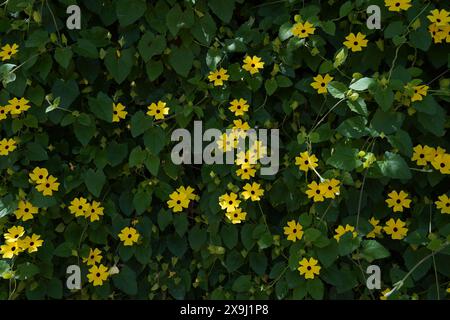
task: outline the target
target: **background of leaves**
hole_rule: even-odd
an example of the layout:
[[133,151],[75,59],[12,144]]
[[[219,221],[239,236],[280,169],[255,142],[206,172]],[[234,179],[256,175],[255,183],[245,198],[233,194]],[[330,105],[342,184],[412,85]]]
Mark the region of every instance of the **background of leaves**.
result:
[[[117,0],[53,1],[11,0],[0,8],[1,44],[17,42],[21,49],[14,63],[23,65],[15,72],[16,78],[0,91],[0,105],[15,96],[28,98],[33,105],[24,117],[1,122],[2,136],[20,136],[19,150],[1,159],[0,226],[3,230],[12,225],[18,192],[25,192],[41,211],[26,229],[41,234],[46,243],[33,258],[19,257],[12,267],[9,260],[0,260],[0,274],[13,267],[17,277],[12,298],[178,298],[250,298],[293,299],[379,298],[379,292],[366,290],[363,270],[372,262],[381,266],[384,289],[402,278],[418,261],[437,248],[436,239],[442,243],[450,233],[449,217],[439,213],[429,201],[448,191],[448,178],[440,174],[410,171],[412,146],[421,143],[450,149],[447,112],[448,96],[430,96],[413,115],[392,106],[393,93],[415,77],[447,90],[449,84],[435,79],[450,66],[449,44],[433,45],[427,30],[426,14],[435,7],[449,9],[445,1],[413,1],[413,7],[403,14],[388,12],[383,1],[238,1],[230,0],[170,1]],[[267,231],[257,205],[248,207],[249,220],[240,225],[229,225],[216,200],[231,184],[242,185],[231,166],[174,166],[170,160],[170,133],[175,128],[191,126],[194,119],[203,119],[205,127],[227,128],[233,118],[226,107],[233,97],[244,97],[250,101],[250,126],[281,129],[281,169],[275,177],[260,177],[266,192],[261,204],[270,227]],[[375,87],[361,94],[367,110],[354,110],[343,102],[311,135],[306,136],[316,119],[337,102],[332,95],[320,96],[310,87],[313,75],[329,72],[346,85],[351,81],[341,76],[333,65],[334,57],[349,31],[367,33],[369,44],[362,53],[350,54],[339,69],[349,75],[356,72],[375,79]],[[413,198],[413,208],[407,212],[410,233],[403,242],[385,238],[372,242],[342,238],[338,246],[332,237],[337,224],[354,223],[360,208],[360,233],[370,232],[369,217],[387,218],[393,215],[384,202],[387,192],[395,188],[407,190]],[[305,196],[306,178],[294,164],[294,157],[307,146],[311,142],[324,176],[339,176],[344,182],[339,198],[331,203],[314,204]],[[93,287],[83,278],[83,291],[71,293],[65,287],[65,269],[90,247],[99,247],[104,253],[103,264],[118,266],[121,272],[101,287]],[[436,277],[443,297],[450,273],[450,250],[445,250],[416,269],[401,290],[401,297],[437,298]],[[66,209],[73,197],[90,195],[104,204],[106,214],[98,223],[79,222]],[[62,182],[59,193],[51,197],[41,197],[28,182],[28,173],[36,166],[45,167]],[[191,185],[202,198],[185,213],[172,214],[165,203],[170,192],[180,185]],[[319,279],[305,282],[296,269],[304,252],[317,257],[323,268]],[[289,32],[297,13],[318,27],[307,48]],[[155,124],[145,114],[147,105],[160,99],[167,102],[173,116],[163,124]],[[117,235],[121,228],[135,221],[144,241],[132,247],[120,246]],[[252,77],[240,68],[244,54],[261,56],[266,65],[262,74]],[[304,240],[292,244],[286,240],[282,230],[288,220],[299,219],[305,230]],[[68,31],[65,26],[66,9],[69,4],[81,5],[83,30]],[[205,76],[219,65],[228,69],[231,78],[226,87],[211,88]],[[383,30],[366,30],[366,9],[369,4],[381,5]],[[357,156],[358,150],[367,150],[368,137],[377,137],[372,147],[378,161],[365,172]],[[127,108],[128,118],[118,124],[111,123],[112,101],[122,102]],[[6,299],[11,293],[11,280],[0,280],[0,297]],[[419,28],[407,27],[426,5],[429,9],[421,15]],[[60,109],[47,110],[49,100],[60,98]],[[392,77],[385,90],[380,83],[392,67]]]

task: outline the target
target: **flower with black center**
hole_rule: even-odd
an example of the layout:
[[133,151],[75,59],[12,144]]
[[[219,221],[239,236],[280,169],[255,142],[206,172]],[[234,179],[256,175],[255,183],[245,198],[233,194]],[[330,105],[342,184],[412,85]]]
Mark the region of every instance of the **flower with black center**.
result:
[[420,86],[415,86],[411,89],[413,89],[413,96],[411,97],[411,101],[413,102],[418,101],[422,101],[423,99],[427,94],[427,92],[429,88],[427,85],[418,85]]
[[247,100],[241,98],[238,100],[239,99],[234,99],[234,100],[230,102],[230,105],[229,110],[234,113],[235,116],[242,116],[248,111],[249,107],[248,103],[247,105]]
[[287,235],[287,240],[295,242],[302,239],[304,233],[302,229],[303,229],[302,225],[294,220],[290,220],[292,221],[287,222],[287,226],[284,227],[284,234]]
[[166,107],[166,103],[162,101],[158,101],[157,103],[152,103],[148,106],[148,110],[146,114],[150,116],[153,116],[155,120],[161,120],[165,118],[165,116],[169,114],[169,107]]
[[23,250],[28,250],[28,254],[29,253],[37,252],[39,247],[41,247],[44,241],[45,240],[40,239],[40,235],[34,234],[33,234],[30,236],[25,237],[21,242],[21,245]]
[[366,236],[368,238],[375,238],[380,235],[382,234],[382,226],[379,225],[380,220],[378,220],[373,217],[369,220],[369,222],[373,228]]
[[182,212],[184,208],[188,208],[190,201],[187,197],[185,193],[182,193],[175,191],[169,195],[169,199],[170,198],[167,202],[168,207],[174,212]]
[[321,268],[318,264],[318,260],[317,260],[313,258],[308,259],[304,258],[300,261],[299,262],[299,266],[297,270],[300,272],[300,275],[304,275],[305,279],[314,279],[317,274],[317,277],[320,273]]
[[411,0],[385,0],[385,6],[388,7],[388,11],[399,12],[402,10],[406,11],[407,10],[412,6],[411,4]]
[[93,286],[101,286],[108,278],[109,277],[108,268],[102,264],[98,265],[100,266],[93,265],[89,270],[89,272],[87,276],[89,283],[93,283]]
[[19,255],[20,252],[22,252],[22,249],[19,241],[15,241],[17,242],[4,243],[6,244],[0,246],[0,255],[1,253],[3,259],[11,259],[15,256]]
[[31,181],[37,184],[39,184],[45,181],[47,178],[49,174],[47,169],[45,168],[36,167],[29,175]]
[[15,139],[10,138],[12,139],[8,139],[4,138],[5,139],[0,140],[0,156],[6,156],[12,152],[17,148]]
[[445,154],[440,154],[436,156],[435,157],[432,161],[431,163],[432,165],[435,169],[440,171],[440,173],[445,174],[450,174],[450,154]]
[[57,183],[57,178],[51,175],[44,180],[36,186],[36,190],[40,192],[45,196],[52,196],[54,191],[58,191],[60,183],[58,181]]
[[446,194],[442,194],[444,195],[439,196],[437,201],[435,202],[437,209],[439,209],[440,210],[442,214],[450,214],[450,199]]
[[413,148],[413,155],[411,159],[412,161],[416,161],[417,165],[422,166],[426,166],[430,158],[433,154],[433,149],[427,146],[423,147],[419,144]]
[[100,202],[94,201],[90,204],[87,204],[87,207],[85,213],[85,218],[90,220],[90,222],[92,222],[100,220],[100,217],[104,215],[104,208],[102,207]]
[[226,193],[224,194],[219,197],[219,204],[222,210],[226,210],[228,212],[232,212],[236,210],[237,210],[241,201],[238,199],[238,195],[233,192],[228,193],[230,194]]
[[445,26],[449,24],[450,24],[450,13],[444,9],[438,10],[440,9],[435,9],[430,12],[431,14],[427,16],[428,20],[432,23],[436,24],[438,26]]
[[218,69],[220,70],[211,71],[208,76],[209,81],[212,82],[213,82],[214,86],[221,86],[225,83],[223,82],[226,81],[229,79],[229,75],[227,74],[227,70],[223,68]]
[[322,183],[324,190],[324,197],[333,199],[338,195],[340,194],[340,181],[336,179],[332,178],[333,179],[326,180]]
[[299,22],[295,24],[294,25],[291,30],[292,34],[297,37],[300,38],[305,38],[309,36],[310,35],[314,34],[315,30],[314,25],[307,21],[303,22],[305,23],[301,23]]
[[243,196],[245,200],[251,199],[251,201],[260,201],[264,193],[264,189],[262,189],[260,184],[254,182],[251,184],[247,183],[243,188],[242,196]]
[[25,221],[33,219],[34,215],[38,213],[38,208],[33,206],[31,202],[22,200],[18,202],[18,207],[14,212],[16,218],[20,220]]
[[88,266],[95,265],[98,263],[100,263],[102,259],[101,250],[97,249],[99,248],[93,248],[95,249],[90,248],[89,253],[86,257],[83,258],[83,263],[86,263]]
[[7,106],[0,106],[0,121],[3,120],[7,119],[7,116],[9,112],[9,107]]
[[346,224],[345,227],[341,225],[340,225],[335,229],[335,233],[334,238],[336,239],[337,243],[343,235],[347,233],[352,233],[354,239],[357,235],[357,232],[356,232],[354,227],[348,224]]
[[118,236],[121,241],[122,241],[124,246],[132,246],[133,244],[138,242],[140,235],[138,231],[135,228],[131,227],[126,227],[122,229]]
[[1,47],[0,56],[0,58],[3,60],[1,61],[6,61],[11,59],[13,55],[17,54],[19,50],[18,51],[19,46],[15,43],[11,45],[9,44],[4,45],[6,46]]
[[8,101],[9,104],[7,106],[10,114],[13,115],[19,115],[25,111],[26,111],[32,107],[28,104],[29,102],[30,101],[24,98],[17,99],[16,97]]
[[9,228],[5,234],[4,232],[4,237],[6,242],[8,243],[12,242],[16,242],[24,235],[25,231],[25,229],[21,226],[12,226],[14,227]]
[[392,239],[396,240],[400,240],[407,236],[408,228],[405,227],[406,223],[399,219],[395,220],[391,218],[390,220],[386,222],[386,224],[383,228],[386,234],[390,235]]
[[334,78],[329,75],[330,74],[325,74],[325,76],[321,76],[320,74],[313,78],[314,82],[311,83],[311,86],[315,89],[316,89],[319,94],[325,94],[328,92],[327,87],[327,86]]
[[238,169],[236,171],[236,175],[242,179],[243,180],[248,180],[251,178],[255,177],[256,170],[250,165],[243,165]]
[[264,62],[262,62],[260,57],[255,56],[251,57],[250,56],[246,56],[244,59],[242,68],[247,71],[250,72],[251,75],[255,74],[259,72],[259,69],[263,69],[264,65]]
[[232,224],[239,224],[243,221],[245,221],[247,214],[246,212],[243,212],[241,208],[238,208],[234,211],[230,212],[226,212],[226,217],[230,220]]
[[325,196],[324,198],[325,192],[325,186],[322,184],[317,184],[317,182],[315,181],[311,182],[313,183],[308,184],[308,189],[306,192],[308,198],[313,198],[313,201],[316,202],[321,202],[325,200]]
[[300,153],[299,156],[295,157],[295,165],[299,166],[299,170],[306,172],[313,168],[315,168],[319,165],[317,164],[318,160],[317,158],[314,154],[310,154],[306,151]]
[[394,213],[395,212],[403,212],[404,208],[410,208],[410,205],[411,201],[408,197],[408,193],[407,193],[402,190],[398,193],[397,191],[393,191],[388,194],[389,198],[385,200],[389,207],[389,208],[393,208]]
[[125,107],[123,104],[119,103],[118,104],[114,103],[113,103],[113,117],[112,122],[118,122],[122,119],[125,119],[128,112],[126,110],[125,112]]
[[70,213],[71,213],[75,215],[75,217],[86,216],[87,212],[88,211],[90,206],[85,198],[81,197],[77,198],[74,198],[71,202],[69,208],[68,206]]
[[365,39],[366,36],[360,32],[358,32],[356,36],[354,33],[350,33],[345,39],[348,40],[343,43],[348,49],[349,49],[353,52],[362,51],[362,48],[367,47],[368,40]]

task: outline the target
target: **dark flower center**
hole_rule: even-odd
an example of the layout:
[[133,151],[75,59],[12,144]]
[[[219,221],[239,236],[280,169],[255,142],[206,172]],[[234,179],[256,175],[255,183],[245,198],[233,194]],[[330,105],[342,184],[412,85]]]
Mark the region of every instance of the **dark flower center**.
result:
[[100,273],[97,272],[96,275],[96,277],[100,277]]
[[94,255],[90,255],[92,256],[89,258],[94,259],[95,258]]
[[48,182],[45,186],[47,187],[45,188],[49,188],[50,186],[50,184]]
[[221,79],[221,76],[219,75],[218,74],[216,78],[218,79]]
[[442,168],[446,167],[445,166],[445,163],[441,163],[440,166]]
[[325,83],[322,82],[321,85],[321,87],[325,87]]
[[235,212],[234,217],[237,218],[238,216],[237,212],[236,214]]
[[253,64],[252,62],[251,67],[253,67],[254,69],[255,65],[254,62]]
[[424,154],[420,154],[419,156],[420,158],[424,158],[426,156]]
[[128,238],[131,238],[133,236],[130,234],[129,233]]
[[307,270],[311,270],[312,269],[310,265],[309,267],[308,265]]
[[306,160],[303,162],[307,165],[310,163],[308,162],[310,161]]
[[354,41],[354,45],[357,46],[358,45],[358,41]]
[[177,200],[176,203],[179,204],[182,202],[179,200]]
[[34,246],[34,242],[30,242],[30,246]]
[[30,209],[26,208],[23,210],[27,213],[30,211],[28,210]]
[[398,230],[397,226],[396,228],[395,226],[393,229],[394,232],[397,232]]
[[320,190],[318,188],[316,191],[316,194],[320,194]]
[[401,6],[400,5],[400,3],[398,2],[394,5],[397,7]]
[[229,205],[232,205],[233,203],[234,202],[230,200],[229,203]]

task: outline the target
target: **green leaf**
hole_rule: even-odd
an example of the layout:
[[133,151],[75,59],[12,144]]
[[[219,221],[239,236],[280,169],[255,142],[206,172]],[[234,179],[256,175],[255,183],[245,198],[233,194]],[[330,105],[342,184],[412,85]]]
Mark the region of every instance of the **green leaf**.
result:
[[252,286],[251,276],[249,275],[241,275],[235,280],[232,286],[232,290],[239,293],[246,292],[250,290]]
[[412,141],[410,136],[407,132],[402,130],[398,130],[395,134],[394,136],[388,136],[387,138],[389,142],[393,147],[398,149],[400,152],[408,157],[412,157],[412,147],[413,149]]
[[338,126],[337,131],[342,135],[347,137],[356,139],[360,138],[369,134],[368,129],[366,126],[367,122],[367,121],[364,117],[360,116],[356,116],[356,117],[349,118],[347,119]]
[[402,113],[396,112],[385,112],[379,109],[375,113],[372,119],[371,123],[371,127],[379,133],[390,134],[394,133],[401,128],[405,117]]
[[381,108],[382,110],[386,112],[387,111],[391,108],[394,101],[394,94],[392,90],[388,88],[377,87],[374,91],[374,98],[377,103]]
[[272,78],[273,79],[267,79],[265,82],[265,87],[266,91],[269,96],[273,94],[277,89],[278,88],[278,84],[276,80]]
[[126,265],[123,265],[120,269],[120,270],[119,274],[115,275],[114,275],[112,279],[114,284],[117,288],[123,292],[128,295],[132,295],[132,296],[137,294],[137,288],[136,273],[130,268]]
[[385,152],[384,159],[386,159],[377,163],[383,175],[394,179],[403,179],[407,180],[412,178],[411,172],[406,162],[400,155],[393,153],[389,152]]
[[372,78],[364,77],[356,81],[350,85],[350,89],[358,91],[362,91],[366,90],[375,83],[375,80]]
[[34,264],[29,262],[25,262],[18,265],[17,264],[17,268],[16,272],[19,279],[20,280],[25,280],[29,279],[38,274],[39,274],[40,270],[39,267]]
[[150,117],[145,114],[142,111],[138,111],[132,116],[131,121],[131,133],[133,138],[134,138],[142,134],[151,127],[152,127],[152,121]]
[[90,170],[87,170],[84,176],[84,181],[86,186],[90,193],[96,197],[99,197],[101,193],[103,187],[106,181],[106,177],[103,172],[104,171],[100,170],[95,171],[92,169],[88,169]]
[[26,154],[28,159],[32,161],[43,161],[48,159],[48,155],[46,150],[39,144],[34,142],[31,142],[27,144],[27,150]]
[[267,266],[267,259],[266,255],[262,252],[257,253],[255,252],[251,252],[249,256],[249,258],[250,266],[255,273],[261,276],[265,274]]
[[221,229],[220,234],[223,242],[225,246],[229,249],[231,249],[235,247],[238,241],[238,232],[236,226],[229,224],[225,224]]
[[400,35],[404,32],[405,28],[402,21],[393,21],[395,22],[391,22],[386,28],[384,32],[384,36],[388,39],[393,38]]
[[113,102],[107,95],[102,92],[99,92],[96,98],[88,98],[88,104],[90,108],[90,109],[98,118],[108,122],[112,124],[113,112]]
[[117,83],[120,84],[127,78],[131,71],[134,61],[134,49],[125,49],[120,52],[120,56],[119,58],[116,49],[110,47],[107,51],[104,61],[106,67]]
[[348,90],[347,85],[346,87],[343,83],[336,81],[331,81],[328,85],[327,87],[328,91],[334,98],[341,99],[345,98],[345,94]]
[[118,0],[114,3],[116,3],[116,14],[118,19],[121,26],[127,26],[132,24],[138,20],[139,18],[143,16],[147,8],[146,1],[144,0]]
[[192,67],[194,56],[192,52],[189,48],[180,47],[180,48],[173,48],[169,56],[169,61],[171,65],[178,74],[184,77],[188,77],[187,76]]
[[432,43],[432,38],[429,31],[424,27],[423,27],[411,32],[409,35],[410,42],[413,47],[419,49],[423,51],[428,51]]
[[361,165],[361,161],[359,160],[357,155],[359,151],[357,149],[345,146],[337,146],[332,155],[327,159],[326,163],[336,168],[341,170],[350,171]]
[[156,61],[151,60],[146,63],[146,71],[147,75],[149,78],[149,80],[153,81],[157,79],[162,73],[164,69],[163,63],[160,60]]
[[191,247],[194,251],[198,251],[205,243],[207,239],[207,233],[205,229],[200,228],[200,226],[196,225],[189,231],[189,234],[188,239]]
[[155,36],[150,32],[146,32],[141,38],[138,45],[138,49],[140,54],[145,62],[148,62],[154,55],[158,55],[162,53],[166,48],[166,40],[164,36],[160,35]]
[[322,281],[318,278],[314,278],[314,279],[306,281],[306,287],[307,291],[313,299],[318,300],[319,300],[323,299],[324,293],[324,286]]
[[209,0],[208,5],[214,14],[221,19],[224,23],[229,23],[232,17],[235,5],[235,0],[229,0],[225,1],[219,0]]
[[284,41],[293,36],[291,31],[293,26],[290,22],[286,22],[280,26],[278,36],[282,42],[283,41]]
[[142,214],[148,207],[149,209],[152,199],[152,197],[151,192],[149,192],[145,190],[140,190],[134,195],[133,200],[133,205],[138,215]]
[[64,48],[57,47],[55,51],[55,55],[54,56],[56,61],[65,69],[67,69],[71,61],[73,54],[72,50],[69,48],[68,47]]
[[318,229],[312,228],[308,228],[310,229],[306,229],[304,233],[304,241],[309,242],[313,242],[318,239],[321,235],[321,233]]
[[179,5],[175,4],[168,12],[166,18],[166,24],[170,32],[173,36],[176,36],[178,32],[182,25],[182,17],[183,13]]
[[153,176],[157,176],[159,171],[160,165],[160,159],[158,156],[151,154],[147,154],[146,158],[144,163],[146,167]]
[[375,240],[365,240],[363,241],[362,242],[362,247],[360,251],[361,256],[365,259],[370,263],[375,260],[380,259],[382,259],[390,256],[390,254],[388,250],[378,242]]
[[58,257],[62,257],[66,258],[71,256],[72,254],[72,252],[73,244],[69,242],[63,242],[54,249],[53,254]]
[[132,167],[137,167],[143,164],[147,156],[147,154],[145,150],[143,150],[140,146],[136,146],[131,152],[129,158],[129,165],[132,169]]

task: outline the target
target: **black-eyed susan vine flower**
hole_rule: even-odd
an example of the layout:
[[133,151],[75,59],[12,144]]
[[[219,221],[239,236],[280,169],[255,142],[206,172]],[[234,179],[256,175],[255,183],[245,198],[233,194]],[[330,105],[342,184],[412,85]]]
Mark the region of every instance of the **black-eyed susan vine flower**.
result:
[[91,223],[92,222],[100,220],[100,217],[104,215],[104,209],[101,205],[101,203],[96,201],[92,201],[92,203],[86,205],[88,206],[86,211],[85,214],[86,219],[89,219]]
[[303,235],[303,229],[302,225],[294,220],[290,220],[292,221],[287,222],[287,226],[284,227],[284,234],[287,235],[287,240],[295,242],[302,239]]
[[20,242],[18,241],[14,242],[7,242],[4,244],[0,246],[0,255],[1,253],[3,259],[11,259],[16,256],[20,254],[23,251],[20,245]]
[[219,199],[219,204],[222,210],[226,210],[228,212],[232,212],[236,210],[239,206],[241,200],[238,199],[238,195],[233,192],[229,192],[231,193],[226,193],[220,196]]
[[87,212],[89,209],[89,205],[87,199],[86,199],[82,197],[77,197],[72,200],[69,207],[68,208],[70,212],[71,213],[75,215],[75,217],[85,217]]
[[51,175],[50,175],[41,182],[36,185],[36,190],[40,192],[45,196],[52,196],[54,191],[58,191],[59,189],[60,184],[61,183],[57,182],[57,178]]
[[366,37],[363,33],[359,32],[355,35],[354,33],[350,33],[345,39],[346,39],[343,44],[349,49],[353,52],[362,51],[362,48],[367,47],[368,40],[364,38]]
[[347,233],[352,233],[354,239],[357,235],[357,231],[356,233],[354,226],[352,226],[348,224],[346,224],[345,227],[343,225],[339,225],[335,230],[335,233],[334,238],[336,239],[337,243],[343,235]]
[[118,236],[121,241],[122,241],[124,246],[131,246],[135,243],[137,243],[140,237],[140,235],[138,231],[135,228],[131,227],[126,227],[122,229]]
[[112,122],[118,122],[122,119],[125,119],[128,112],[125,110],[126,108],[123,104],[119,103],[113,103],[113,117]]
[[404,208],[410,208],[411,201],[408,197],[408,193],[402,190],[399,192],[395,191],[391,191],[388,195],[388,199],[385,200],[388,205],[389,208],[393,208],[394,213],[395,212],[403,212]]
[[31,236],[26,236],[21,242],[22,249],[25,251],[26,250],[30,253],[37,252],[39,247],[41,247],[44,241],[45,240],[40,239],[41,236],[36,234],[32,234]]
[[436,24],[438,26],[445,26],[449,24],[450,24],[450,12],[449,12],[444,9],[438,10],[440,9],[435,9],[431,11],[430,10],[430,15],[427,16],[428,20],[432,23]]
[[25,233],[25,229],[21,226],[12,226],[14,227],[9,228],[5,234],[4,232],[4,238],[7,243],[15,242],[19,240]]
[[250,72],[251,75],[253,75],[259,72],[259,69],[263,69],[264,65],[264,62],[262,62],[260,57],[255,56],[251,57],[250,56],[246,56],[243,61],[244,64],[243,64],[242,68],[247,71]]
[[394,220],[392,217],[391,219],[387,221],[385,226],[383,228],[386,234],[390,235],[392,239],[396,240],[400,240],[407,236],[408,228],[405,227],[406,225],[407,224],[400,219]]
[[389,8],[387,9],[390,11],[396,12],[405,11],[409,9],[412,6],[411,1],[412,0],[385,0],[385,6]]
[[227,74],[227,70],[223,68],[218,69],[220,70],[211,71],[208,76],[209,81],[212,82],[213,82],[214,86],[222,86],[224,85],[224,81],[226,81],[229,79],[229,75]]
[[245,200],[251,199],[251,201],[260,201],[264,193],[264,189],[262,189],[260,184],[253,182],[252,184],[248,183],[243,187],[243,192],[241,193]]
[[441,173],[444,174],[450,174],[450,154],[445,153],[443,154],[439,154],[435,156],[431,162],[432,166]]
[[295,165],[297,165],[301,171],[308,172],[310,169],[315,168],[319,165],[317,164],[318,160],[317,157],[313,154],[309,154],[307,151],[299,153],[299,156],[295,157]]
[[101,286],[108,278],[109,277],[108,268],[102,264],[101,264],[97,266],[96,265],[92,266],[89,270],[89,272],[87,275],[88,281],[94,285],[92,286]]
[[332,178],[332,179],[325,180],[322,184],[324,189],[324,197],[333,199],[338,195],[340,194],[340,181],[336,179]]
[[45,168],[35,167],[31,173],[29,175],[31,181],[37,184],[43,183],[47,178],[49,174],[48,170]]
[[175,190],[181,194],[184,194],[189,201],[194,200],[196,199],[197,195],[194,193],[195,189],[190,186],[184,187],[185,186],[181,186],[179,187]]
[[18,207],[14,212],[16,218],[20,220],[25,221],[33,219],[34,215],[38,213],[38,208],[34,206],[31,202],[22,200],[18,202]]
[[438,196],[438,201],[435,201],[436,207],[440,210],[442,214],[450,214],[450,199],[446,194],[442,194],[444,195]]
[[382,234],[382,227],[380,224],[379,226],[380,220],[378,220],[374,217],[371,217],[371,218],[369,221],[373,228],[366,236],[368,238],[375,238]]
[[315,29],[314,25],[307,21],[303,22],[305,23],[298,22],[295,24],[293,26],[291,31],[293,35],[299,38],[306,38],[310,35],[313,35],[315,31]]
[[167,202],[169,208],[174,212],[180,212],[189,207],[190,201],[196,199],[196,196],[194,192],[195,191],[192,187],[188,186],[186,189],[184,186],[180,186],[176,191],[172,192],[169,196],[170,199]]
[[158,101],[157,103],[151,103],[148,107],[147,115],[154,117],[155,120],[163,120],[169,113],[170,108],[166,107],[166,103],[162,101]]
[[320,274],[321,267],[318,263],[318,260],[315,259],[311,257],[310,259],[304,258],[300,261],[299,262],[299,266],[297,270],[300,272],[300,275],[304,275],[305,279],[313,279]]
[[7,156],[17,148],[17,144],[14,138],[7,139],[5,138],[1,140],[0,141],[0,156]]
[[235,99],[230,102],[229,110],[234,113],[235,116],[242,116],[248,111],[249,107],[249,106],[246,99],[241,98],[239,99]]
[[19,47],[17,44],[13,43],[12,45],[8,44],[7,44],[2,47],[1,46],[0,57],[1,58],[3,62],[4,61],[10,60],[13,56],[19,52]]
[[246,166],[254,164],[256,164],[258,159],[256,153],[252,152],[249,150],[245,152],[243,151],[240,152],[236,155],[235,164],[241,166]]
[[411,101],[413,102],[418,101],[422,101],[423,99],[423,97],[427,96],[427,94],[429,87],[426,85],[417,85],[419,86],[415,86],[411,89],[413,89],[413,96],[411,97]]
[[243,180],[248,180],[254,177],[255,177],[256,171],[257,170],[252,167],[254,166],[248,165],[243,165],[238,169],[236,171],[236,175],[242,179]]
[[226,216],[232,224],[239,224],[246,219],[247,213],[243,211],[242,210],[241,208],[237,208],[237,209],[231,212],[226,212],[225,214]]
[[316,89],[319,94],[325,94],[328,92],[327,87],[327,86],[334,78],[328,74],[326,74],[323,76],[319,74],[315,77],[313,77],[314,82],[311,83],[311,86],[315,89]]
[[0,121],[3,120],[7,119],[7,115],[9,114],[9,107],[7,106],[0,106]]
[[16,97],[8,101],[9,105],[8,103],[7,107],[11,115],[19,115],[26,111],[30,109],[31,107],[28,103],[30,101],[24,98],[17,99]]
[[420,145],[416,145],[413,149],[413,155],[411,159],[411,160],[416,162],[418,166],[425,166],[432,160],[434,156],[434,149],[426,145],[424,146]]
[[230,134],[224,133],[223,133],[217,141],[216,143],[220,150],[224,152],[228,152],[233,150],[234,149],[238,146],[238,136],[233,132],[228,133]]
[[250,157],[250,158],[254,158],[253,157],[258,160],[266,156],[267,154],[267,147],[262,141],[258,140],[256,140],[250,147],[249,151]]
[[319,184],[315,181],[314,181],[309,184],[308,185],[308,190],[306,190],[306,195],[307,193],[308,198],[312,198],[314,202],[321,202],[325,200],[325,196],[324,198],[325,192],[325,187],[323,184]]
[[235,119],[237,120],[233,120],[233,124],[232,131],[236,136],[240,138],[244,138],[246,137],[246,133],[250,128],[248,122],[244,121],[241,119]]
[[102,258],[101,252],[102,251],[97,248],[93,248],[95,249],[90,248],[89,253],[86,257],[83,258],[83,263],[85,263],[89,266],[93,266],[101,262]]

